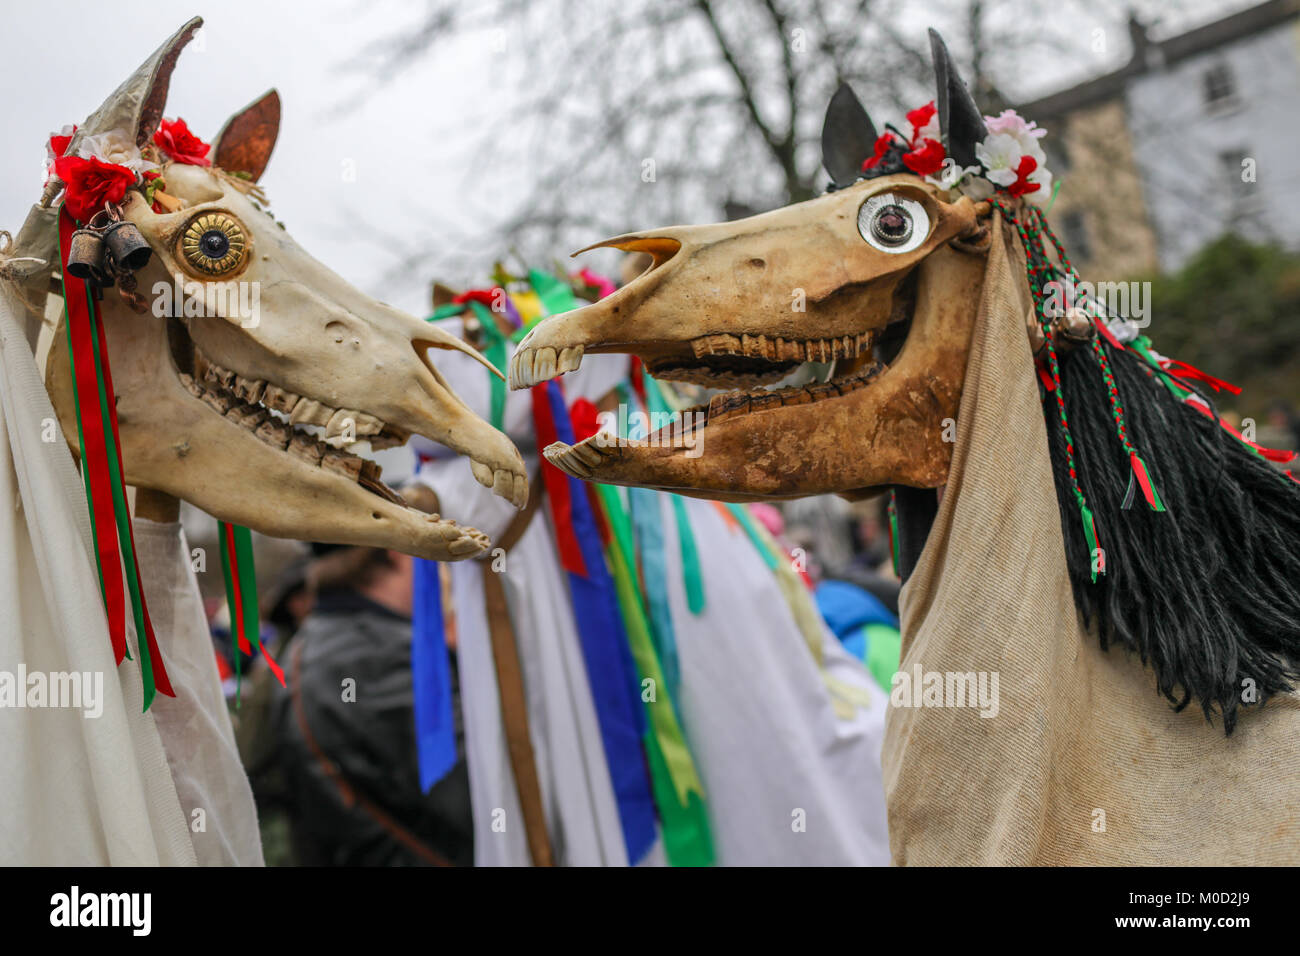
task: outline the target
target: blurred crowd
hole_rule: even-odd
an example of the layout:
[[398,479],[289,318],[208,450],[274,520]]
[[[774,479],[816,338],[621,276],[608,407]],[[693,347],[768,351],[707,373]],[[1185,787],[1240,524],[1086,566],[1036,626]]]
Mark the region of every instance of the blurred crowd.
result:
[[[428,793],[421,792],[417,764],[410,656],[415,559],[395,551],[316,544],[298,551],[267,541],[268,548],[259,557],[262,642],[285,675],[283,688],[261,655],[235,651],[224,600],[214,595],[207,601],[214,644],[243,760],[257,801],[265,855],[268,865],[473,865],[472,813],[457,681],[454,621],[445,630],[450,658],[459,761]],[[778,505],[752,505],[753,512],[786,549],[814,595],[828,626],[886,689],[899,657],[898,582],[892,568],[886,496],[851,504],[831,495]]]

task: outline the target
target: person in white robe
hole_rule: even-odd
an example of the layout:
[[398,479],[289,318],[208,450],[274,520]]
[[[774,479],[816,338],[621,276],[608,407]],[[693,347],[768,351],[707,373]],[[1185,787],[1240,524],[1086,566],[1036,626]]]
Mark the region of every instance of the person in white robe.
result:
[[[800,628],[784,587],[742,528],[715,502],[686,498],[684,511],[698,549],[705,604],[700,614],[689,610],[680,551],[671,544],[664,548],[668,603],[680,667],[677,707],[703,787],[717,862],[722,865],[885,865],[890,860],[880,761],[886,697],[816,616],[809,594],[795,596],[811,641]],[[548,509],[544,503],[505,560],[504,585],[523,670],[530,730],[555,861],[568,865],[620,865],[664,862],[661,840],[642,860],[628,860],[566,579]],[[503,733],[478,561],[447,564],[460,670],[478,865],[528,865],[530,857],[522,827],[493,828],[494,810],[518,821],[519,803]],[[428,457],[416,476],[468,522],[496,539],[512,520],[513,511],[473,478],[469,464],[417,439],[416,450]],[[582,396],[596,403],[629,375],[628,356],[590,354],[562,382],[568,404]],[[531,476],[540,469],[530,392],[511,392],[505,407],[504,428],[523,455]],[[443,372],[453,390],[477,413],[486,417],[490,406],[489,377],[481,370],[459,362]],[[677,542],[677,510],[667,494],[658,494],[666,542]],[[461,335],[462,319],[452,318],[443,327]]]

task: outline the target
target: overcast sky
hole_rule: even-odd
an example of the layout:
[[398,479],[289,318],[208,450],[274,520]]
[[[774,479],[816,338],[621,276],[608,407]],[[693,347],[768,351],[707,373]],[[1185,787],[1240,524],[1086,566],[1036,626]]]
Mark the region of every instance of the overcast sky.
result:
[[[275,214],[312,254],[370,293],[423,316],[431,275],[412,276],[398,288],[380,288],[378,282],[395,257],[395,248],[379,232],[404,239],[437,234],[439,223],[464,223],[498,215],[503,203],[519,191],[509,177],[487,181],[475,174],[473,149],[463,133],[503,110],[511,93],[495,83],[489,46],[481,35],[460,38],[365,97],[358,107],[339,114],[334,107],[373,81],[344,70],[346,60],[372,38],[391,33],[419,15],[420,4],[395,0],[323,0],[296,4],[231,0],[187,7],[139,0],[4,2],[0,23],[0,60],[5,72],[5,133],[0,151],[0,228],[16,231],[40,193],[46,137],[66,123],[79,123],[193,12],[205,16],[205,29],[181,56],[172,81],[166,115],[185,117],[193,131],[209,142],[229,115],[274,85],[285,106],[279,142],[263,182]],[[1211,0],[1194,0],[1180,19],[1204,20],[1244,4]],[[1061,63],[1044,65],[1045,78],[1076,79],[1080,69]],[[1103,1],[1118,21],[1111,25],[1123,30],[1122,4]]]

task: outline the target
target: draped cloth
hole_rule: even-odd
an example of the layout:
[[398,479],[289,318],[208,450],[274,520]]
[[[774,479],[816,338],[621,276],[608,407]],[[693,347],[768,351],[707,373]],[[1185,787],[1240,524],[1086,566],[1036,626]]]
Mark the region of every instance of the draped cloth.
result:
[[897,864],[1082,864],[1223,865],[1300,863],[1300,697],[1288,694],[1244,715],[1231,738],[1209,724],[1195,704],[1177,714],[1157,692],[1153,673],[1120,647],[1102,652],[1096,634],[1082,628],[1072,600],[1046,433],[1024,321],[1030,307],[1021,248],[998,218],[969,357],[948,484],[920,561],[902,592],[903,672],[998,672],[999,708],[992,718],[971,707],[889,707],[884,754],[891,850]]
[[[823,629],[823,667],[838,680],[859,687],[869,702],[847,719],[837,715],[816,661],[774,576],[747,537],[711,502],[688,498],[679,510],[668,495],[659,495],[655,516],[663,527],[666,595],[680,661],[681,721],[705,790],[717,862],[723,865],[882,864],[889,858],[880,761],[886,701],[863,668]],[[518,639],[535,753],[556,861],[565,865],[628,865],[628,858],[571,602],[550,521],[539,515],[507,557],[503,581]],[[528,852],[502,731],[484,615],[483,576],[475,561],[450,565],[475,826],[475,856],[477,865],[528,865]],[[475,482],[465,461],[438,457],[419,473],[456,517],[497,538],[510,520],[511,508]],[[564,380],[567,398],[599,399],[627,377],[625,356],[589,355]],[[506,400],[505,425],[531,470],[538,467],[529,393],[515,392]],[[487,375],[470,363],[451,363],[442,371],[454,390],[477,412],[489,407]],[[689,522],[697,547],[707,602],[701,613],[692,610],[679,544],[681,519]],[[633,863],[660,865],[666,856],[660,839],[646,857]]]
[[[157,522],[137,517],[132,524],[145,595],[166,665],[177,689],[177,697],[156,696],[150,709],[167,756],[175,788],[185,814],[199,865],[264,865],[254,797],[237,748],[194,567],[191,549],[180,522]],[[130,662],[121,669],[131,671]]]
[[0,605],[5,609],[0,626],[0,672],[78,672],[101,676],[103,695],[102,714],[89,718],[78,708],[0,708],[0,863],[33,865],[193,865],[197,858],[154,716],[143,712],[140,672],[133,661],[116,667],[90,548],[90,528],[83,490],[21,325],[24,312],[8,290],[0,288],[0,504]]

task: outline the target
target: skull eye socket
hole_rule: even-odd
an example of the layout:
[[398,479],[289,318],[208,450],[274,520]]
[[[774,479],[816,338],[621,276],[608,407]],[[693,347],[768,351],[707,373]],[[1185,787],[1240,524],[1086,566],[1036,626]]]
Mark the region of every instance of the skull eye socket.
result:
[[208,276],[223,276],[233,272],[243,264],[247,255],[248,242],[242,226],[235,218],[225,213],[203,213],[189,222],[181,234],[180,251],[186,265],[196,272]]
[[884,193],[869,197],[861,206],[858,216],[858,229],[863,238],[876,249],[893,254],[909,252],[919,247],[929,235],[930,225],[928,214],[921,203],[893,193]]

